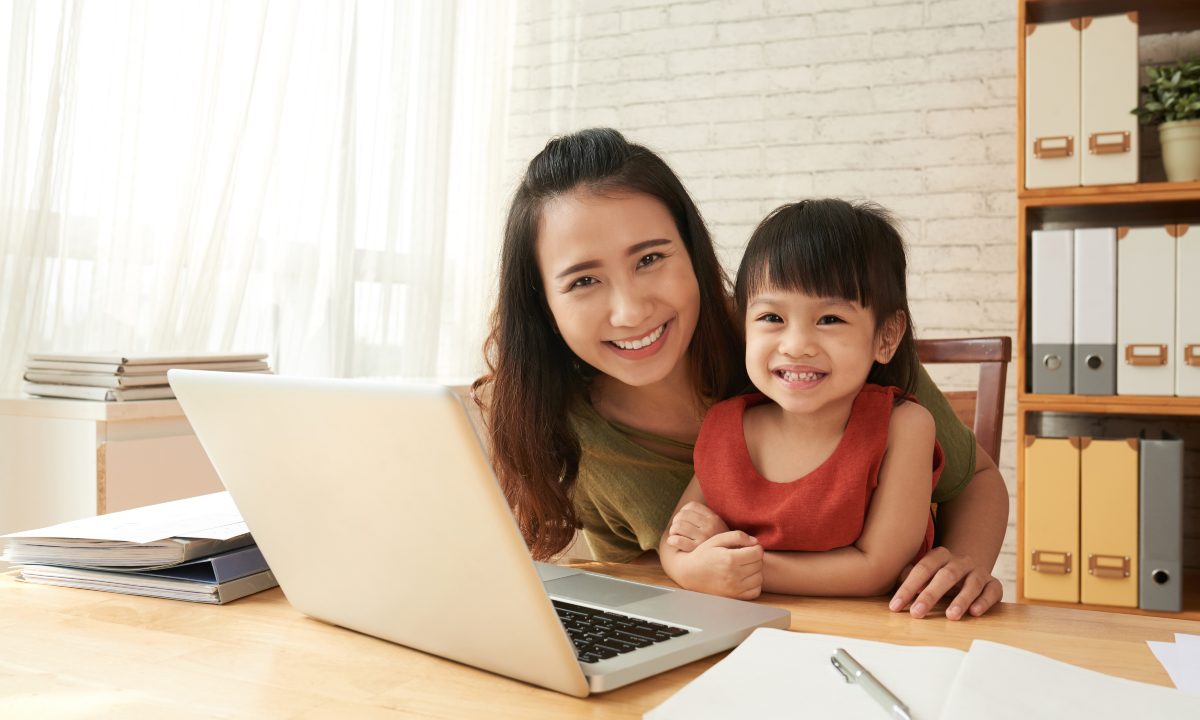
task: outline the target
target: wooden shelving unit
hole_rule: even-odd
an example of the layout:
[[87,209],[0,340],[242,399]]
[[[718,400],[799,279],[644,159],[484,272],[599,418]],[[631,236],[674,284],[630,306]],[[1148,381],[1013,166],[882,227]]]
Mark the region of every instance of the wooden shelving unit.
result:
[[[1200,417],[1200,397],[1041,395],[1030,393],[1029,356],[1030,309],[1028,299],[1029,260],[1031,230],[1043,228],[1183,223],[1200,224],[1200,182],[1151,182],[1132,184],[1035,189],[1025,189],[1025,24],[1137,11],[1142,35],[1200,30],[1200,3],[1193,0],[1018,0],[1017,89],[1017,271],[1018,285],[1016,438],[1024,438],[1031,414],[1062,413],[1111,416]],[[1020,602],[1200,620],[1200,575],[1186,576],[1184,586],[1184,613],[1175,613],[1031,600],[1024,596],[1025,455],[1017,450],[1017,595]]]

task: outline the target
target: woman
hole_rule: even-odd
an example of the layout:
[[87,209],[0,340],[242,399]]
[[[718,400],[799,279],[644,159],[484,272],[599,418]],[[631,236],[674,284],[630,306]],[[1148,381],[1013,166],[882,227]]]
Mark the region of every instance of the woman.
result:
[[[499,295],[485,349],[490,373],[475,384],[487,422],[494,467],[533,555],[544,560],[563,550],[579,527],[598,560],[633,561],[655,548],[679,498],[692,476],[691,452],[707,407],[746,388],[740,333],[731,307],[729,285],[697,208],[676,176],[660,157],[609,129],[594,129],[551,140],[530,163],[510,207],[502,252]],[[990,574],[1006,528],[1008,495],[998,471],[922,369],[915,394],[934,417],[947,463],[933,497],[940,505],[938,523],[941,543],[906,574],[888,607],[922,617],[944,595],[958,587],[945,614],[952,619],[981,614],[1002,597],[1001,585]]]

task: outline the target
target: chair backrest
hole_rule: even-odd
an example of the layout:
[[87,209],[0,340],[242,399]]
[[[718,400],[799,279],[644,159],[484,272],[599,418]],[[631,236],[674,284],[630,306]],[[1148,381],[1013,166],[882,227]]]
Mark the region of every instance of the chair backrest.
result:
[[957,363],[979,364],[979,382],[975,391],[952,391],[944,393],[960,419],[973,430],[981,447],[998,463],[1001,439],[1007,367],[1011,359],[1011,339],[1007,337],[983,337],[979,338],[927,339],[916,340],[916,350],[922,364]]

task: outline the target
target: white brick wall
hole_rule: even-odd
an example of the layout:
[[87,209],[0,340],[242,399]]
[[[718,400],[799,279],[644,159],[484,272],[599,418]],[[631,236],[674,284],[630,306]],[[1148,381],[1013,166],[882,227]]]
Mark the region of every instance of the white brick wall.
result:
[[[774,206],[806,196],[866,197],[890,207],[902,220],[910,254],[912,307],[921,336],[1012,335],[1015,331],[1015,3],[986,0],[758,0],[687,2],[678,0],[523,0],[520,5],[509,119],[507,173],[512,181],[551,135],[607,124],[662,153],[693,193],[732,271],[755,224]],[[1015,491],[1012,400],[1015,369],[1010,370],[1009,408],[1000,470]],[[1008,539],[995,573],[1005,581],[1007,599],[1015,598],[1013,500]],[[948,389],[973,382],[968,376],[934,371]]]

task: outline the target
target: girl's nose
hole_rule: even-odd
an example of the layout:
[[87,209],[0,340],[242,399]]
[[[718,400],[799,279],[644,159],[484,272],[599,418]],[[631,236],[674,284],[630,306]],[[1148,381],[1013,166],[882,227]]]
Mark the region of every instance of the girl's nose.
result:
[[797,325],[792,325],[780,336],[779,347],[779,353],[791,357],[801,357],[811,355],[813,351],[812,344],[812,335],[807,328]]

